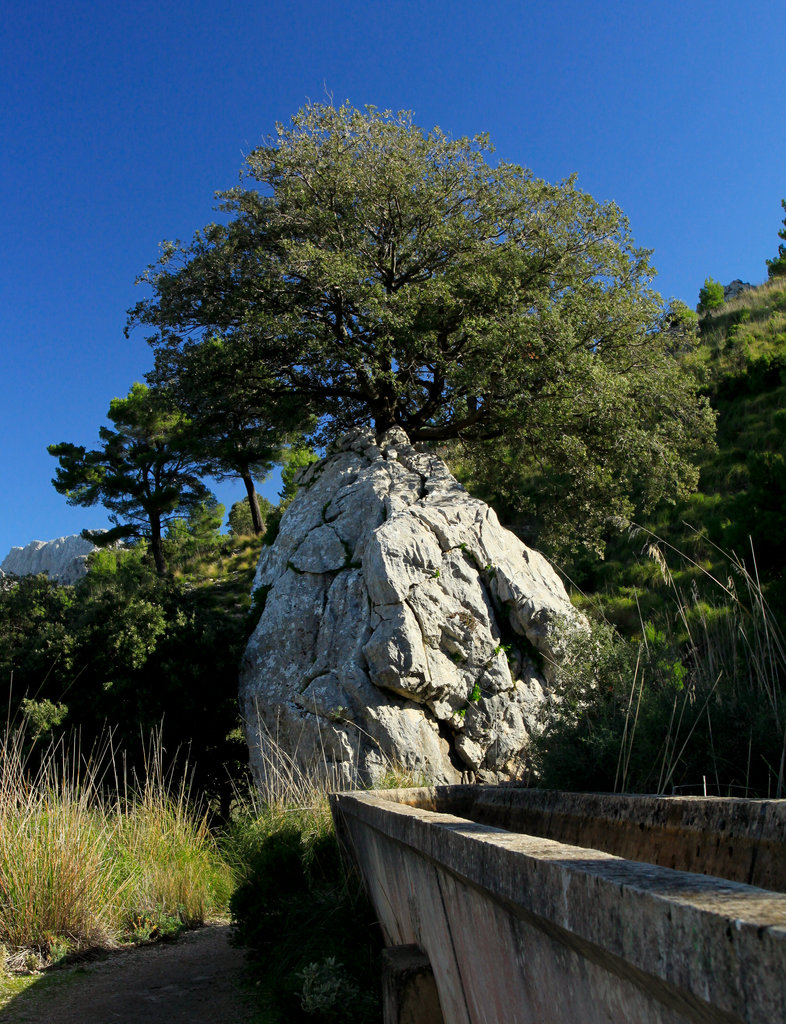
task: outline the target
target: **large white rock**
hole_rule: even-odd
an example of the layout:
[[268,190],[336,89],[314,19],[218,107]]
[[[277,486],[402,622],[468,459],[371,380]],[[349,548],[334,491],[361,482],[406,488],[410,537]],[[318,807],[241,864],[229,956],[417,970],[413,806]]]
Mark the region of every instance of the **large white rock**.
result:
[[23,547],[13,547],[0,565],[0,572],[5,575],[23,576],[44,573],[52,580],[65,585],[72,585],[87,573],[86,558],[96,548],[93,544],[79,535],[71,535],[48,541],[35,540]]
[[242,662],[240,696],[253,768],[260,784],[268,778],[269,760],[277,748],[304,768],[330,771],[338,784],[374,781],[394,766],[421,773],[437,784],[476,778],[487,782],[520,777],[527,764],[527,745],[560,653],[560,638],[581,624],[561,582],[545,558],[501,527],[493,510],[466,492],[439,458],[416,451],[399,429],[376,440],[370,432],[355,431],[345,438],[336,452],[305,470],[298,496],[284,515],[276,542],[263,552],[253,586],[263,610]]

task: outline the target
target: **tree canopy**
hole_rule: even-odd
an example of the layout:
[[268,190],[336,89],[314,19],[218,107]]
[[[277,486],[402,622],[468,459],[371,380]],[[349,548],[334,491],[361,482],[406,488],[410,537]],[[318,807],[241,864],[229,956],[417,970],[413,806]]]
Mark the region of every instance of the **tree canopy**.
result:
[[143,538],[147,540],[158,574],[166,572],[162,543],[162,529],[172,520],[188,516],[211,495],[199,477],[203,467],[194,447],[188,419],[180,412],[165,403],[162,396],[140,383],[135,383],[126,398],[113,398],[107,415],[115,428],[104,426],[98,431],[103,446],[92,451],[66,442],[49,446],[48,451],[60,462],[53,483],[57,491],[66,495],[69,504],[87,506],[101,502],[109,511],[114,528],[106,532],[86,532],[100,547],[120,539]]
[[551,185],[513,163],[490,163],[487,137],[451,139],[438,128],[423,133],[408,114],[310,104],[247,157],[242,184],[220,195],[225,222],[206,226],[188,244],[166,243],[160,261],[143,276],[154,293],[131,310],[129,324],[153,327],[152,344],[187,361],[218,336],[243,356],[247,386],[272,419],[293,400],[317,418],[320,441],[361,423],[380,431],[400,425],[414,441],[496,442],[512,450],[517,460],[547,472],[554,457],[568,488],[591,481],[593,502],[619,513],[616,479],[623,470],[624,490],[668,497],[696,481],[689,456],[712,435],[712,416],[693,379],[683,371],[680,352],[692,342],[687,332],[677,345],[663,302],[650,286],[653,273],[648,251],[635,247],[626,219],[614,203],[600,203],[577,188],[574,177]]

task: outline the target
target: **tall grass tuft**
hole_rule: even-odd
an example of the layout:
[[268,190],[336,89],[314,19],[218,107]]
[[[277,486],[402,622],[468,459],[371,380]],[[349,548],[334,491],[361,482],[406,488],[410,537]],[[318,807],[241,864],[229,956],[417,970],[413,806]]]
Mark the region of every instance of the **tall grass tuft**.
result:
[[76,743],[71,748],[60,742],[41,752],[33,744],[34,758],[24,728],[7,732],[0,746],[0,943],[13,952],[33,951],[42,963],[70,950],[93,946],[111,946],[127,939],[149,938],[164,931],[201,923],[210,914],[226,909],[232,874],[220,858],[203,818],[192,808],[186,783],[166,778],[161,770],[160,745],[150,764],[147,777],[134,787],[119,772],[109,744],[103,750],[84,757]]
[[115,824],[114,841],[122,885],[121,899],[125,921],[178,920],[188,927],[200,925],[212,913],[227,906],[232,886],[232,875],[219,855],[216,842],[204,814],[200,814],[191,799],[186,769],[178,776],[164,769],[160,736],[153,735],[148,748],[144,776],[131,787],[124,785],[123,800],[118,800],[114,810]]
[[711,570],[646,530],[646,550],[666,586],[661,615],[641,618],[639,639],[624,639],[601,619],[576,639],[574,655],[559,667],[558,685],[545,711],[543,730],[535,742],[541,784],[555,788],[772,797],[783,797],[786,784],[786,640],[764,597],[752,551],[747,565],[739,558],[719,552],[725,571]]
[[[664,576],[672,589],[677,618],[683,638],[684,659],[688,667],[690,686],[685,698],[702,705],[701,713],[692,715],[696,728],[705,714],[710,752],[707,773],[719,791],[722,787],[721,774],[728,776],[728,758],[715,746],[712,733],[714,716],[717,724],[738,730],[747,726],[750,755],[755,732],[767,732],[770,743],[758,742],[756,754],[767,768],[767,795],[783,797],[786,762],[786,709],[784,687],[786,680],[786,639],[765,598],[758,575],[755,554],[751,546],[749,568],[739,556],[718,551],[726,560],[728,572],[724,580],[703,568],[682,551],[678,556],[700,570],[707,586],[694,585],[689,595],[676,585],[670,572]],[[670,732],[666,739],[659,790],[667,788],[678,767],[677,740]],[[737,786],[748,790],[752,771],[748,762],[744,786],[741,777]],[[685,748],[690,741],[689,733],[682,743]]]
[[81,778],[61,746],[50,751],[33,774],[28,771],[24,750],[24,734],[20,731],[7,735],[0,749],[0,941],[10,948],[30,948],[46,953],[56,940],[65,938],[78,944],[105,944],[113,940],[114,908],[123,887],[112,867],[113,824],[95,797],[98,779],[90,773]]

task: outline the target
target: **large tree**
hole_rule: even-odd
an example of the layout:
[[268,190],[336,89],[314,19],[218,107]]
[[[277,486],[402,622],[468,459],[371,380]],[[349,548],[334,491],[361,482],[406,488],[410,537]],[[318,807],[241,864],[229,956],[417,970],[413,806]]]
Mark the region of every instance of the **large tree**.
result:
[[573,178],[551,185],[513,164],[489,162],[486,137],[452,140],[438,129],[423,133],[406,114],[310,104],[246,158],[246,183],[220,195],[226,220],[198,232],[190,244],[170,243],[145,276],[154,294],[131,310],[130,323],[152,325],[158,349],[185,353],[217,334],[243,348],[249,378],[270,409],[293,397],[318,418],[322,438],[368,422],[379,432],[400,425],[413,440],[513,443],[521,462],[546,465],[555,451],[563,462],[593,479],[593,499],[615,512],[616,493],[603,484],[624,466],[626,487],[670,495],[695,483],[690,454],[712,434],[712,413],[682,369],[660,298],[651,288],[649,253],[634,246],[625,217],[613,203],[600,204],[577,188]]
[[85,532],[97,545],[106,545],[120,539],[146,538],[158,574],[167,572],[162,543],[163,530],[170,521],[186,516],[211,495],[201,480],[202,466],[194,448],[194,440],[187,417],[166,403],[162,396],[140,383],[135,383],[126,397],[111,400],[108,416],[113,425],[99,428],[102,447],[92,450],[66,442],[48,446],[49,453],[58,458],[60,464],[52,483],[59,492],[66,495],[69,504],[87,506],[102,503],[109,511],[113,529],[105,532]]

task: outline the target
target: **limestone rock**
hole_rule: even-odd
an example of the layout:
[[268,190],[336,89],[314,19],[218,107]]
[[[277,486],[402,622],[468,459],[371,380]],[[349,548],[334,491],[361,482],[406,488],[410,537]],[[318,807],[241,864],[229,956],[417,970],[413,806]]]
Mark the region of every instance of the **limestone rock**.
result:
[[52,580],[65,585],[72,585],[85,575],[87,571],[86,563],[88,555],[95,549],[95,545],[77,534],[46,541],[35,540],[23,547],[13,547],[0,565],[0,571],[4,575],[32,575],[44,573]]
[[424,774],[433,783],[450,783],[473,777],[487,782],[519,777],[526,764],[526,749],[560,652],[560,636],[580,623],[560,580],[545,558],[502,528],[492,508],[467,494],[438,457],[417,451],[399,429],[380,437],[358,430],[344,438],[336,452],[305,470],[298,495],[283,517],[277,539],[261,556],[253,587],[263,614],[246,650],[241,673],[240,696],[255,775],[264,780],[271,738],[301,765],[325,764],[338,784],[374,781],[393,765]]

